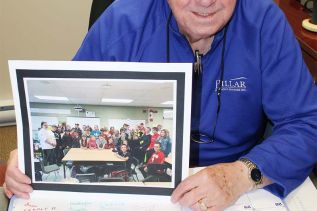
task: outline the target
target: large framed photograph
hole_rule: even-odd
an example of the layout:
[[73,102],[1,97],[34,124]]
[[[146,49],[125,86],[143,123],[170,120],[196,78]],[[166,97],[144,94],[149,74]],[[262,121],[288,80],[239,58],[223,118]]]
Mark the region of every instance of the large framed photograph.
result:
[[16,111],[18,136],[19,166],[32,180],[32,185],[35,190],[66,191],[101,193],[114,193],[160,195],[170,195],[176,186],[188,175],[191,91],[191,78],[192,64],[133,63],[113,62],[72,62],[50,61],[9,61],[10,71]]

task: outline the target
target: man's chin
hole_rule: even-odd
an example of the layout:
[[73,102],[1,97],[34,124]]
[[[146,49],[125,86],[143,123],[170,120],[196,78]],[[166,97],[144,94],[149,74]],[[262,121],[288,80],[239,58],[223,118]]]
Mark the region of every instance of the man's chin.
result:
[[208,39],[214,36],[214,33],[200,33],[194,32],[196,33],[192,33],[191,35],[187,34],[189,35],[185,35],[189,41],[190,43],[194,43],[200,40],[204,39]]

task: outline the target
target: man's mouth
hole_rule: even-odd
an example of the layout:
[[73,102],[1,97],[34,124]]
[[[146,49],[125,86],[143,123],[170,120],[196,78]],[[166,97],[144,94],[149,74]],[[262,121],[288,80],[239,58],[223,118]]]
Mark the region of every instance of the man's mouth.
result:
[[193,14],[199,17],[204,18],[210,17],[214,15],[214,13],[210,12],[193,12]]
[[213,13],[201,13],[199,12],[195,14],[197,14],[197,15],[206,17],[211,15]]

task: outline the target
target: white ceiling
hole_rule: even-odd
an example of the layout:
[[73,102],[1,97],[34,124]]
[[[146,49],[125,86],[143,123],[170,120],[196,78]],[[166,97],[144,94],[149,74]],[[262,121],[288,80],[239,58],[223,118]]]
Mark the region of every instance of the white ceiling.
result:
[[[167,101],[173,101],[173,81],[169,81],[141,80],[136,81],[128,80],[110,80],[102,79],[98,80],[94,79],[81,79],[53,80],[41,79],[39,80],[27,79],[27,90],[30,102],[45,103],[73,104],[86,105],[102,105],[125,106],[166,107],[164,108],[173,107],[170,105],[163,105],[160,103]],[[61,101],[41,100],[34,97],[35,95],[50,96],[67,97],[70,101]],[[133,99],[132,103],[125,104],[121,103],[107,103],[101,102],[101,98],[128,99]]]

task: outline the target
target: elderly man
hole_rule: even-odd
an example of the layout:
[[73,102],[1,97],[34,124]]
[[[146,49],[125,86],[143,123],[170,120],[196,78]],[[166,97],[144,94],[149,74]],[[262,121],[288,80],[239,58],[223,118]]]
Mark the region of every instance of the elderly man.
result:
[[[272,0],[149,0],[143,1],[128,0],[124,1],[115,1],[97,21],[87,35],[74,60],[97,61],[172,62],[195,62],[194,68],[191,128],[191,164],[208,167],[183,181],[172,194],[172,201],[197,210],[202,209],[219,210],[229,206],[237,200],[241,194],[254,189],[263,187],[280,197],[284,197],[301,183],[308,176],[317,160],[317,146],[316,142],[317,130],[317,91],[312,78],[303,61],[300,48],[287,21],[282,13]],[[16,160],[13,155],[7,173],[7,190],[25,198],[31,190],[28,184],[29,180],[17,170]],[[268,119],[273,125],[273,131],[271,136],[262,142],[263,132]]]

